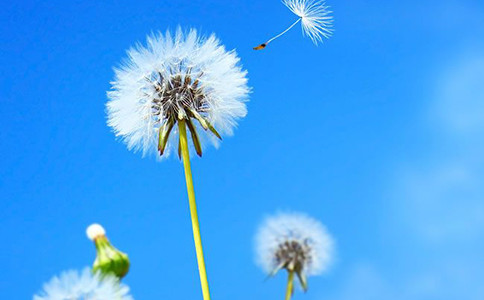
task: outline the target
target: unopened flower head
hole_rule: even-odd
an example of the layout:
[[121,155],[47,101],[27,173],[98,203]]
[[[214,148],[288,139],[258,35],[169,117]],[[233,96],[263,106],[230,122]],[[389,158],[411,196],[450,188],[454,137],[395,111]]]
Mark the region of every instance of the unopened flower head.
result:
[[267,218],[259,230],[256,236],[256,244],[257,262],[269,275],[273,275],[283,268],[298,275],[304,289],[306,289],[306,276],[322,274],[328,268],[331,262],[333,251],[333,243],[332,239],[323,225],[318,221],[300,213],[284,213]]
[[43,286],[43,291],[33,297],[33,300],[111,300],[115,299],[122,300],[133,300],[132,296],[129,293],[129,287],[123,284],[121,284],[117,278],[113,276],[103,276],[99,273],[92,273],[89,268],[86,268],[82,271],[73,270],[64,272],[59,276],[55,276]]
[[128,51],[128,58],[120,68],[115,69],[115,79],[112,83],[112,90],[108,92],[109,100],[107,104],[108,124],[114,131],[117,136],[121,137],[130,149],[142,151],[144,155],[157,152],[161,155],[168,155],[171,148],[179,148],[178,131],[175,124],[181,121],[185,122],[190,131],[192,143],[198,155],[202,153],[202,143],[204,136],[217,146],[222,134],[231,135],[238,119],[246,115],[246,107],[245,103],[248,99],[247,72],[241,69],[236,51],[227,51],[215,36],[201,37],[192,29],[185,33],[179,27],[175,34],[168,32],[154,34],[148,37],[146,46],[138,45]]
[[290,9],[293,13],[299,17],[294,23],[281,33],[273,37],[266,42],[254,48],[254,50],[260,50],[265,48],[269,43],[283,35],[298,23],[301,22],[303,34],[307,36],[317,45],[318,43],[323,41],[323,38],[329,38],[333,32],[333,18],[328,6],[325,4],[324,0],[283,0],[284,5]]
[[97,272],[98,271],[102,274],[109,275],[113,275],[119,278],[123,278],[129,271],[130,263],[128,255],[115,248],[110,242],[106,236],[106,232],[102,226],[98,224],[93,224],[88,227],[86,231],[88,238],[94,242],[96,249],[96,258],[93,264],[93,271]]

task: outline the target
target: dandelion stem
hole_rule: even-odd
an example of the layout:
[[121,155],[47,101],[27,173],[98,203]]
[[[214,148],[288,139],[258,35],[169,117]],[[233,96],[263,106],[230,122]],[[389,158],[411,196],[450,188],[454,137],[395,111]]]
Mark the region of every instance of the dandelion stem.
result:
[[197,211],[195,197],[190,161],[188,146],[186,127],[184,120],[179,120],[179,131],[181,151],[184,166],[187,189],[188,195],[192,226],[199,272],[203,296],[203,300],[210,300],[210,296],[208,282],[205,265],[199,224]]
[[285,300],[290,300],[292,296],[293,292],[294,271],[289,271],[288,274],[288,278],[287,287],[286,291]]

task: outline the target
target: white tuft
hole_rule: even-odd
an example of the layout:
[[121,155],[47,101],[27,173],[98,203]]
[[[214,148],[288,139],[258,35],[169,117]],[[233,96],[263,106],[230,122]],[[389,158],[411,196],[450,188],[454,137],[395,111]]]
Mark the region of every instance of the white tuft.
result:
[[104,236],[105,234],[105,229],[99,224],[92,224],[87,228],[86,232],[87,236],[90,240],[94,240],[96,238],[100,236]]
[[277,215],[267,218],[260,227],[256,235],[256,249],[257,263],[265,272],[269,274],[278,266],[276,253],[280,245],[287,241],[297,241],[308,246],[311,259],[304,264],[303,268],[303,272],[308,275],[317,275],[327,270],[332,261],[334,244],[332,239],[326,229],[320,222],[301,213],[282,213]]
[[[113,130],[116,136],[121,138],[126,144],[129,150],[140,151],[145,155],[157,154],[158,138],[159,129],[162,124],[153,116],[152,107],[152,101],[155,94],[152,83],[147,78],[160,74],[165,78],[171,78],[177,75],[185,75],[189,69],[192,74],[202,74],[199,87],[203,90],[208,106],[204,112],[207,119],[221,135],[231,135],[238,119],[244,117],[247,112],[245,103],[248,99],[247,72],[243,70],[239,64],[240,60],[235,51],[227,51],[217,38],[213,35],[206,37],[198,36],[196,30],[192,29],[184,33],[179,27],[174,35],[168,31],[164,34],[159,33],[148,36],[146,46],[138,44],[127,52],[128,57],[120,68],[115,69],[115,79],[112,83],[112,89],[108,92],[107,113],[107,123]],[[165,156],[178,147],[178,131],[175,125],[169,140]],[[218,147],[218,141],[212,134],[205,131],[197,124],[197,130],[202,140],[208,140]]]
[[33,297],[33,300],[69,300],[73,299],[78,300],[111,300],[115,299],[120,300],[133,300],[132,296],[129,293],[129,287],[123,284],[121,284],[117,278],[113,276],[103,276],[99,273],[93,274],[89,268],[85,268],[82,272],[72,270],[64,272],[59,276],[55,276],[43,286],[43,291]]
[[323,0],[283,0],[283,3],[295,14],[301,18],[303,33],[309,37],[312,40],[314,44],[318,44],[318,42],[322,42],[323,38],[329,38],[333,32],[333,17],[331,16],[331,12]]

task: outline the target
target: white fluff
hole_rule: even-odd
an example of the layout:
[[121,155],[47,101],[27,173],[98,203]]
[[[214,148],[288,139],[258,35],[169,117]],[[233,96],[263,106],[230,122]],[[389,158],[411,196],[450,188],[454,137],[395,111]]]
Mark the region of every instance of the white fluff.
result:
[[105,234],[105,229],[99,224],[92,224],[87,228],[86,233],[87,237],[91,240],[93,240],[98,237],[100,236],[104,236]]
[[326,229],[320,222],[305,215],[300,213],[283,213],[267,218],[260,227],[256,235],[256,260],[258,264],[266,273],[270,274],[278,266],[275,255],[280,245],[285,242],[295,240],[301,243],[307,242],[309,246],[311,259],[304,264],[303,271],[306,275],[318,275],[328,269],[332,260],[333,252],[333,241]]
[[312,40],[314,44],[318,44],[318,42],[322,42],[323,37],[328,38],[333,34],[333,18],[328,6],[326,6],[324,1],[320,0],[283,0],[283,3],[295,14],[301,18],[303,33],[307,35]]
[[119,300],[133,300],[132,296],[129,295],[129,287],[120,283],[114,276],[105,276],[101,277],[100,273],[93,274],[89,268],[86,268],[81,272],[73,270],[64,272],[58,277],[54,276],[48,283],[44,284],[42,292],[38,295],[34,295],[33,300]]
[[[138,44],[127,52],[128,56],[120,68],[115,68],[115,79],[112,83],[112,90],[108,92],[107,114],[108,124],[113,130],[117,137],[121,137],[127,145],[128,149],[142,152],[143,156],[157,153],[158,134],[161,124],[153,117],[151,105],[155,91],[147,78],[159,73],[168,78],[179,74],[184,75],[189,68],[193,74],[203,73],[199,85],[203,90],[209,105],[205,115],[220,134],[231,135],[238,119],[244,117],[247,112],[245,103],[248,99],[247,72],[242,69],[239,63],[239,59],[235,51],[227,51],[214,34],[206,38],[198,36],[196,30],[192,29],[185,33],[179,28],[173,36],[168,30],[165,34],[159,33],[148,36],[146,46]],[[166,153],[166,157],[172,148],[178,147],[178,131],[176,125],[170,137]],[[219,142],[212,135],[208,134],[197,123],[197,130],[202,140],[210,140],[217,147]]]

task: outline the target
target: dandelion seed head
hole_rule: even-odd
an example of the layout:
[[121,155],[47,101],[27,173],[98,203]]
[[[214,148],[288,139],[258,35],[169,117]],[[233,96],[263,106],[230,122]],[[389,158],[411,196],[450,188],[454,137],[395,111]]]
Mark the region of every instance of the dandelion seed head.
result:
[[129,293],[129,287],[121,283],[113,276],[102,276],[98,273],[93,274],[89,268],[86,268],[80,272],[75,270],[65,271],[59,276],[55,276],[43,286],[43,291],[33,297],[33,300],[111,300],[115,299],[122,300],[133,300],[132,296]]
[[147,39],[146,45],[139,44],[129,50],[127,58],[120,68],[115,69],[115,79],[112,83],[112,89],[108,93],[109,100],[107,104],[108,125],[112,128],[116,135],[122,139],[130,150],[140,151],[145,155],[157,152],[160,130],[166,130],[167,126],[172,132],[168,141],[166,151],[167,156],[172,148],[178,146],[177,129],[173,124],[180,120],[194,120],[193,125],[198,133],[202,133],[201,139],[210,141],[218,147],[218,140],[206,129],[211,127],[222,135],[231,135],[238,119],[244,117],[247,112],[245,103],[248,99],[247,72],[241,69],[240,60],[234,51],[227,51],[215,36],[200,37],[194,29],[184,32],[179,28],[174,35],[169,32],[152,34]]
[[105,234],[105,229],[99,224],[91,224],[86,230],[86,234],[89,239],[92,240],[93,240],[100,236],[104,236]]
[[303,33],[309,37],[316,45],[324,40],[322,38],[329,38],[333,32],[333,18],[328,6],[321,0],[283,0],[283,3],[295,14],[301,18],[302,27]]
[[257,262],[266,273],[271,274],[281,268],[285,268],[291,271],[300,272],[306,275],[317,275],[327,270],[332,260],[333,248],[333,241],[324,226],[319,222],[303,214],[297,213],[283,213],[267,218],[259,229],[256,235],[256,250]]

